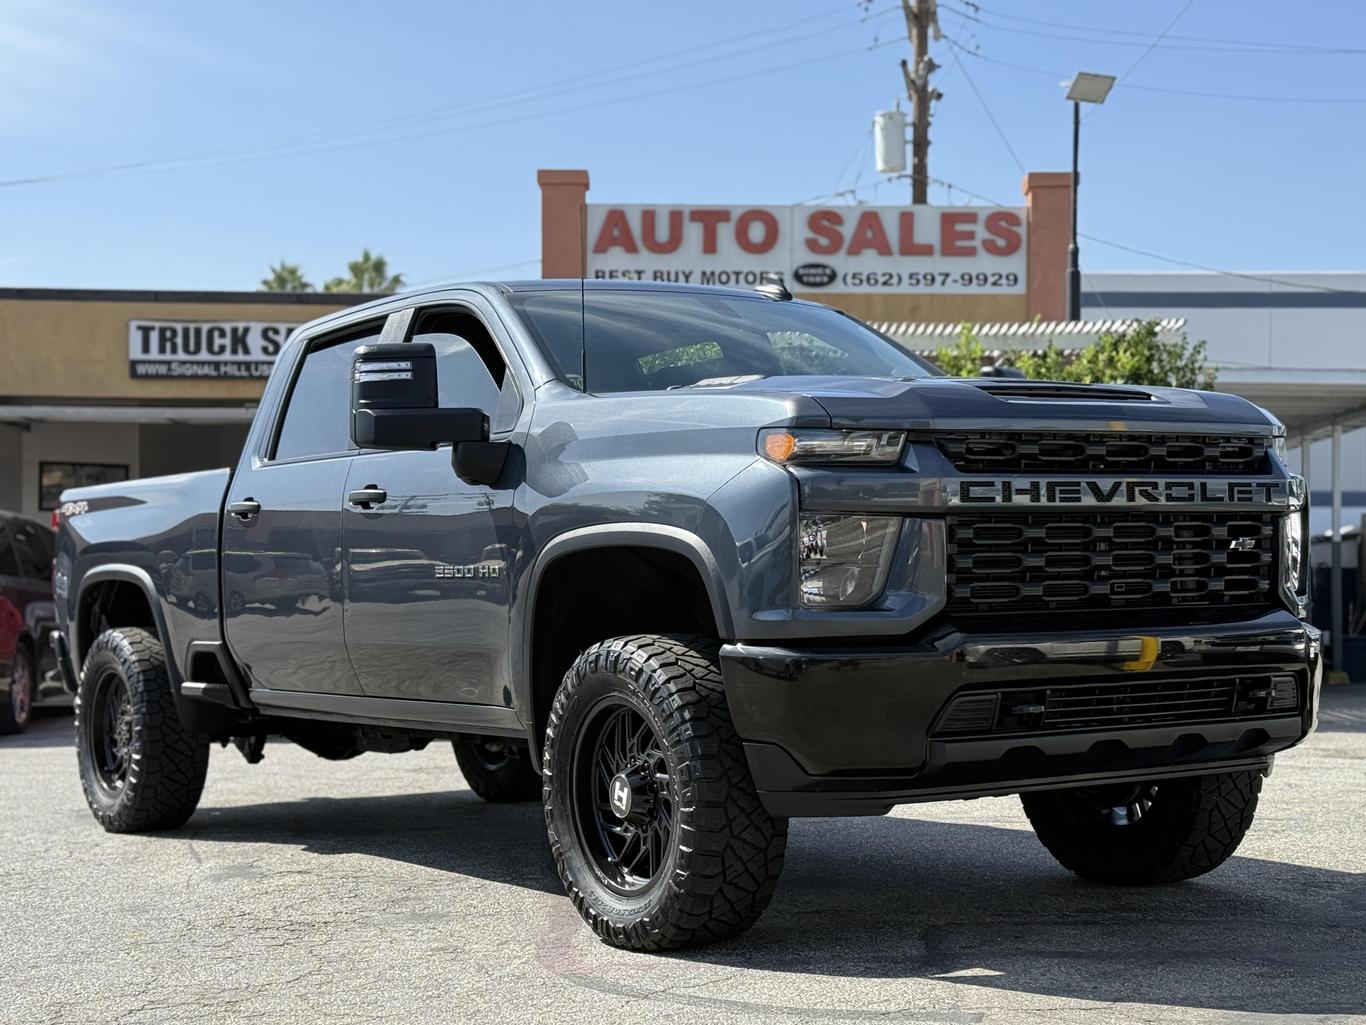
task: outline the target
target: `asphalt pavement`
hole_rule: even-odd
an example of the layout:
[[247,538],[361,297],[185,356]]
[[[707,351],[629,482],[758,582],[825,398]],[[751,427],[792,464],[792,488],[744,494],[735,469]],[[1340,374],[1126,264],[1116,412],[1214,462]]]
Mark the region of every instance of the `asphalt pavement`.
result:
[[249,767],[234,749],[214,750],[200,810],[176,834],[113,836],[98,829],[80,795],[69,715],[45,715],[22,737],[0,737],[0,1023],[395,1022],[641,1023],[804,1022],[1069,1023],[1366,1021],[1366,685],[1328,689],[1320,730],[1307,744],[1278,758],[1252,830],[1236,857],[1209,877],[1177,886],[1128,891],[1085,884],[1059,868],[1037,842],[1013,797],[903,808],[886,818],[794,821],[786,869],[774,902],[761,922],[741,940],[671,956],[627,954],[598,943],[565,900],[548,855],[539,806],[488,806],[464,787],[448,745],[330,764],[284,742],[268,746],[264,763]]

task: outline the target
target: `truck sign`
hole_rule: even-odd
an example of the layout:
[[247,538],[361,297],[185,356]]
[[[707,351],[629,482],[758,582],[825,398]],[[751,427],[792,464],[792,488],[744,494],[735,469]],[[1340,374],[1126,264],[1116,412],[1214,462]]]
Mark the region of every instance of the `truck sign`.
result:
[[130,376],[136,378],[230,378],[263,379],[268,377],[282,344],[298,325],[288,322],[135,320],[129,320],[128,336]]

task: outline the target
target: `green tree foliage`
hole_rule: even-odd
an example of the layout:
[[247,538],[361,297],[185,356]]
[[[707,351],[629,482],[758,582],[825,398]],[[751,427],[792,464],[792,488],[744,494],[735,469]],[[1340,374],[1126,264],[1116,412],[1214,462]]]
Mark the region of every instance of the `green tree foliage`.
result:
[[325,284],[323,290],[329,293],[352,293],[391,294],[403,285],[403,276],[399,274],[389,275],[387,261],[382,255],[373,254],[366,248],[359,259],[349,262],[347,266],[349,276],[333,278]]
[[[1074,354],[1066,354],[1050,342],[1043,350],[1006,353],[999,363],[1016,367],[1029,378],[1084,383],[1121,383],[1138,385],[1209,389],[1215,384],[1216,371],[1207,363],[1205,342],[1189,343],[1184,334],[1173,342],[1159,339],[1159,322],[1154,318],[1126,330],[1103,334],[1098,341]],[[935,362],[952,376],[977,376],[990,359],[969,325],[964,324],[955,345],[937,350]]]
[[270,274],[260,282],[258,290],[269,292],[311,292],[315,290],[313,284],[306,279],[299,265],[282,260],[279,264],[270,266]]
[[965,322],[960,325],[959,334],[953,346],[940,347],[936,350],[934,361],[945,373],[955,377],[977,377],[981,375],[983,368],[992,362],[985,348],[972,330],[972,326]]

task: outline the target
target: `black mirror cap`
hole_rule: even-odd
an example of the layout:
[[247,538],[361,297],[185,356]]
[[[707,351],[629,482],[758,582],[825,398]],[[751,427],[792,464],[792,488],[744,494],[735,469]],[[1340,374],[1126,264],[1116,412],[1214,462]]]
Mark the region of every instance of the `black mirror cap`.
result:
[[358,409],[353,410],[352,425],[353,442],[362,449],[432,450],[445,443],[460,445],[467,442],[482,442],[487,440],[489,432],[488,415],[478,408],[424,409]]
[[353,356],[351,402],[353,411],[364,409],[435,409],[438,405],[438,392],[435,347],[430,343],[387,343],[359,347]]

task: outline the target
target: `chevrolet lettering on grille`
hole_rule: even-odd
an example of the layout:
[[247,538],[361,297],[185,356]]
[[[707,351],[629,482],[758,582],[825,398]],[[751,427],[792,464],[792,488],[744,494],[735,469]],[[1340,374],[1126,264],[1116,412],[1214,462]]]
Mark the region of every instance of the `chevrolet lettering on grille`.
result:
[[1135,479],[1131,478],[1083,479],[964,478],[957,482],[956,491],[950,491],[950,505],[1095,505],[1100,506],[1137,505],[1241,505],[1266,507],[1289,506],[1298,499],[1285,479]]

